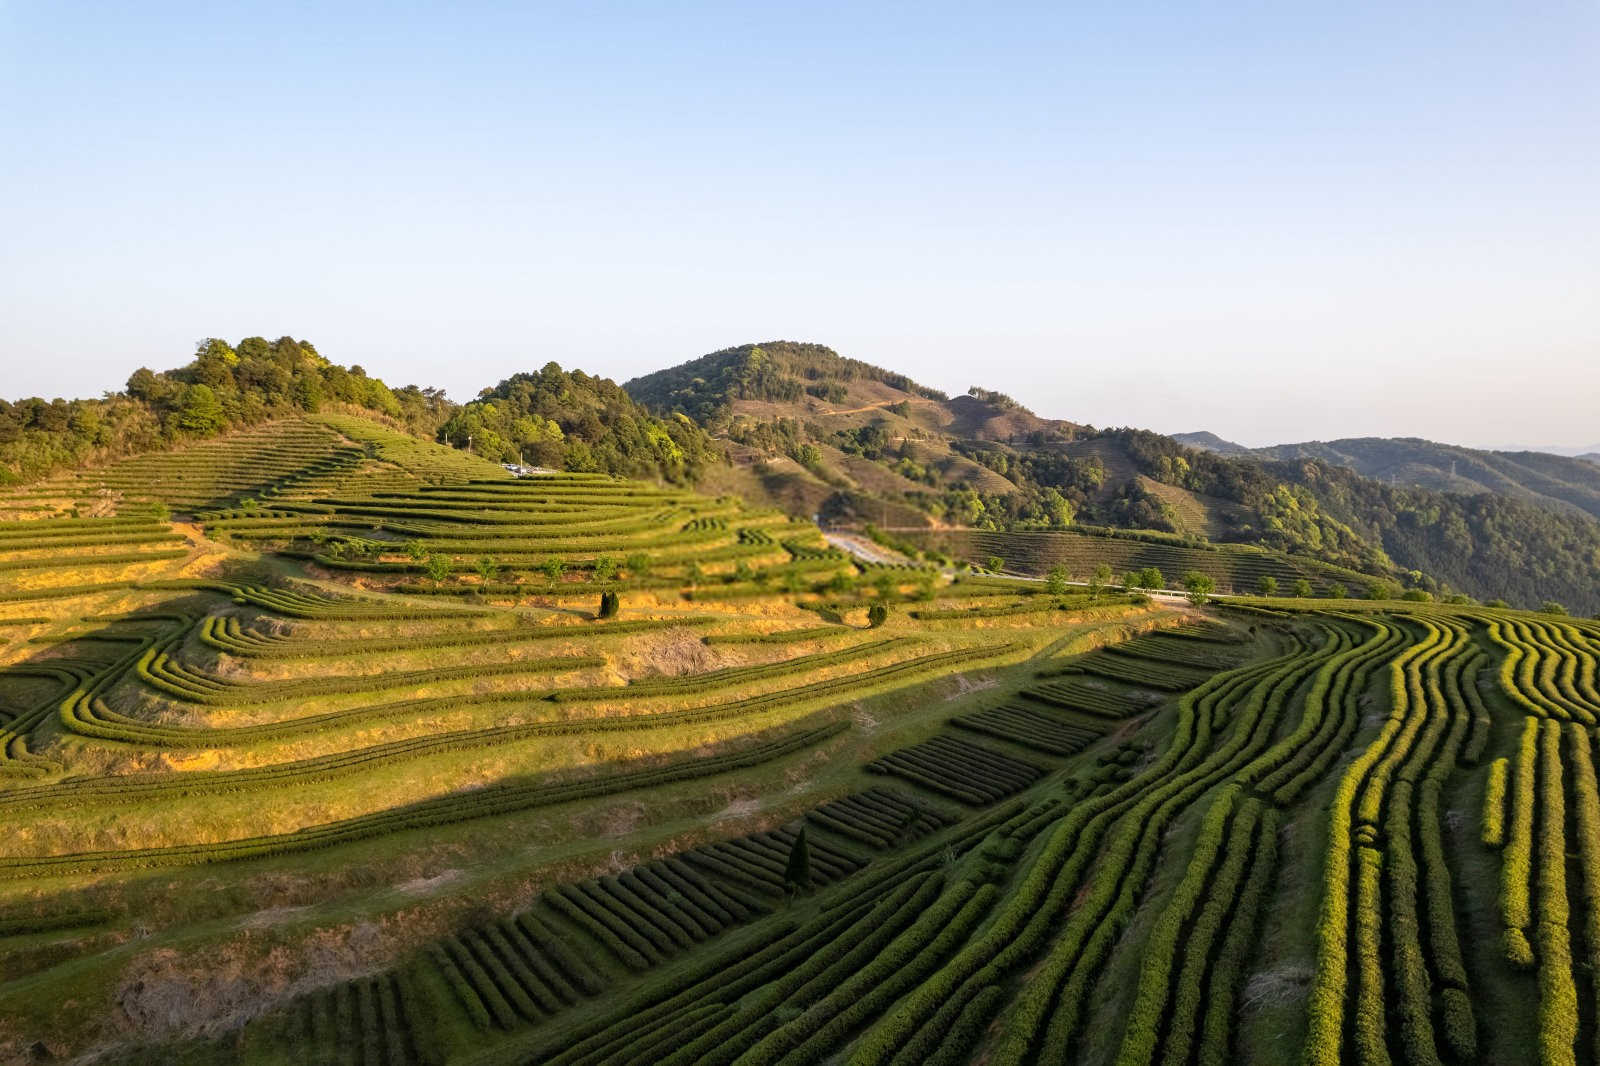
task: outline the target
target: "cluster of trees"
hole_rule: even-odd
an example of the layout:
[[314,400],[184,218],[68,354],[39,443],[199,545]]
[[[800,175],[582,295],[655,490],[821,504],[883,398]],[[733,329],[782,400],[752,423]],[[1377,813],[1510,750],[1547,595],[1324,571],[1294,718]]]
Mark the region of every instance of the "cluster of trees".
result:
[[496,461],[516,461],[580,472],[599,472],[631,477],[658,478],[677,484],[693,483],[709,463],[722,461],[722,453],[703,430],[681,412],[661,419],[650,414],[615,382],[576,370],[566,371],[552,361],[536,373],[516,374],[453,412],[438,432],[440,440],[456,446],[469,446],[474,453]]
[[1231,530],[1225,539],[1254,543],[1377,574],[1401,567],[1412,589],[1447,599],[1457,590],[1527,605],[1572,600],[1584,614],[1600,611],[1600,524],[1583,515],[1556,513],[1510,497],[1487,493],[1465,495],[1383,483],[1335,463],[1314,459],[1268,462],[1252,458],[1232,458],[1186,448],[1170,438],[1146,431],[1122,429],[1106,433],[1121,443],[1143,473],[1156,480],[1241,504],[1252,516]]
[[1003,411],[1017,410],[1026,413],[1031,413],[1009,395],[997,391],[989,390],[975,385],[968,388],[967,395],[990,407]]
[[161,373],[142,367],[131,375],[124,390],[98,399],[48,400],[36,397],[0,403],[0,483],[33,480],[69,466],[121,457],[294,413],[314,412],[331,406],[385,416],[412,432],[430,435],[452,407],[439,390],[410,386],[395,391],[357,366],[345,367],[328,362],[310,342],[285,336],[270,342],[260,337],[244,338],[236,346],[212,337],[198,343],[192,362]]

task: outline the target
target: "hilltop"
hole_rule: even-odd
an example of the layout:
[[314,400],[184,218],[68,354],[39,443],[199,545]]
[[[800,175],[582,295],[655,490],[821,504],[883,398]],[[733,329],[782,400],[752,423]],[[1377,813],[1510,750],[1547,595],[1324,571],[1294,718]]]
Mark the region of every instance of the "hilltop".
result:
[[1172,434],[1173,439],[1184,446],[1228,456],[1248,454],[1251,450],[1247,447],[1225,439],[1209,431],[1192,432]]

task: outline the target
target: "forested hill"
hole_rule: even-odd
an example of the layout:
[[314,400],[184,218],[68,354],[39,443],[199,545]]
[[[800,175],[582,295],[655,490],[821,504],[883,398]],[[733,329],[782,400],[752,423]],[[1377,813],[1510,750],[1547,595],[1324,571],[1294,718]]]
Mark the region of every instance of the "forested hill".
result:
[[1245,539],[1352,565],[1348,552],[1381,552],[1414,582],[1433,591],[1455,590],[1482,599],[1502,599],[1535,607],[1549,600],[1589,614],[1600,611],[1600,522],[1580,512],[1558,513],[1496,493],[1460,494],[1385,483],[1324,460],[1266,461],[1254,457],[1232,458],[1184,447],[1172,438],[1142,431],[1116,431],[1142,472],[1157,481],[1242,505],[1253,518],[1255,528],[1237,530]]
[[[306,340],[204,340],[189,363],[172,371],[137,370],[123,391],[100,399],[0,401],[0,482],[34,481],[61,470],[171,446],[289,415],[329,408],[358,412],[495,461],[643,478],[727,493],[832,522],[925,528],[947,526],[1002,532],[1092,528],[1150,531],[1194,543],[1242,543],[1305,556],[1442,596],[1459,593],[1534,607],[1549,599],[1592,614],[1600,609],[1600,469],[1551,455],[1476,452],[1420,442],[1336,442],[1331,451],[1222,456],[1143,429],[1106,429],[1042,417],[1003,394],[977,386],[956,397],[818,345],[781,341],[732,347],[625,384],[556,365],[512,376],[460,407],[431,387],[392,389],[360,368],[332,364]],[[1453,456],[1457,475],[1474,493],[1446,492],[1361,475],[1360,463],[1400,463],[1406,454],[1413,469],[1437,469]]]
[[125,390],[99,399],[48,400],[36,397],[9,402],[0,397],[0,484],[34,480],[67,468],[141,453],[281,416],[341,407],[383,416],[415,435],[431,436],[451,407],[440,390],[411,386],[393,390],[358,366],[342,367],[321,356],[310,342],[286,336],[270,342],[260,337],[246,338],[234,346],[214,337],[200,342],[190,363],[161,373],[140,367],[128,380]]
[[684,486],[696,482],[710,464],[723,462],[722,451],[695,421],[683,414],[654,417],[613,381],[576,370],[565,371],[553,361],[535,373],[519,373],[482,392],[478,398],[453,412],[440,433],[447,443],[464,444],[469,438],[475,454],[503,462],[515,461],[576,472],[597,472],[633,477],[656,478]]
[[1488,451],[1414,438],[1357,438],[1278,445],[1244,450],[1210,434],[1185,434],[1177,438],[1185,444],[1228,455],[1245,455],[1267,460],[1313,459],[1349,468],[1362,475],[1387,483],[1455,493],[1493,493],[1530,503],[1558,513],[1583,513],[1600,518],[1600,467],[1583,459],[1533,451]]
[[[625,383],[629,393],[659,415],[688,415],[726,443],[737,464],[747,464],[757,476],[739,490],[832,521],[912,526],[947,525],[1001,531],[1110,527],[1152,530],[1201,541],[1255,544],[1394,579],[1435,595],[1465,594],[1535,606],[1548,599],[1590,612],[1600,610],[1600,524],[1586,515],[1589,490],[1600,504],[1600,470],[1575,460],[1457,451],[1457,487],[1477,489],[1476,494],[1381,482],[1358,474],[1345,454],[1295,455],[1295,462],[1239,447],[1210,434],[1187,435],[1207,448],[1187,447],[1170,437],[1137,429],[1104,429],[1042,417],[1002,394],[978,386],[956,398],[820,345],[775,341],[729,348]],[[1430,459],[1449,465],[1443,445]]]

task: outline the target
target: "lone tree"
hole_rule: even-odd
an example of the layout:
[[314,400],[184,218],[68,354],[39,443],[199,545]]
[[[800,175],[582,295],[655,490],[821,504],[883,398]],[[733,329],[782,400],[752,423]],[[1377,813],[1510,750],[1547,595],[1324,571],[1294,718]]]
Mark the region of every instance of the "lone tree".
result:
[[1211,593],[1215,591],[1216,582],[1210,575],[1197,571],[1188,571],[1184,577],[1184,585],[1189,600],[1193,605],[1198,606],[1205,604]]
[[1102,562],[1095,567],[1087,582],[1090,599],[1097,599],[1105,587],[1112,579],[1112,571],[1109,564]]
[[811,884],[811,871],[809,849],[805,826],[802,825],[792,843],[784,874],[784,882],[791,895],[803,891],[809,891]]
[[1541,613],[1558,616],[1565,616],[1569,613],[1567,607],[1556,601],[1544,601],[1540,608]]
[[450,564],[442,555],[430,554],[424,564],[425,573],[431,578],[436,586],[450,573]]
[[1060,563],[1051,568],[1046,579],[1045,586],[1046,592],[1052,595],[1061,595],[1066,593],[1068,585],[1068,572],[1066,567]]
[[558,582],[561,578],[565,570],[565,562],[559,558],[553,557],[544,561],[539,568],[551,584]]
[[1272,596],[1276,594],[1278,590],[1278,583],[1276,578],[1271,575],[1262,575],[1258,581],[1258,590],[1262,596]]
[[888,607],[882,603],[873,603],[868,610],[868,622],[869,628],[879,628],[886,622],[888,615]]
[[491,583],[498,572],[500,566],[492,556],[482,556],[476,562],[474,567],[482,584],[487,585]]
[[1313,591],[1311,583],[1306,578],[1300,578],[1294,583],[1293,590],[1294,596],[1298,598],[1307,598],[1311,596]]
[[598,618],[607,619],[615,617],[619,610],[619,597],[615,591],[606,591],[601,594],[598,612]]

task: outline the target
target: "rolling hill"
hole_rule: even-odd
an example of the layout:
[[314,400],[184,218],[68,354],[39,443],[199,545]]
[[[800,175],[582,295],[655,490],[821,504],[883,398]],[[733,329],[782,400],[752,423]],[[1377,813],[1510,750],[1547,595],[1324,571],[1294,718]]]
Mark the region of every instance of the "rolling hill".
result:
[[[840,525],[866,525],[956,549],[972,562],[994,555],[1017,561],[1044,557],[1024,542],[1014,551],[968,551],[972,538],[924,536],[927,530],[974,530],[990,538],[1046,531],[1092,532],[1095,527],[1159,531],[1204,544],[1253,546],[1357,572],[1364,580],[1398,581],[1439,597],[1461,594],[1537,606],[1548,599],[1588,613],[1600,611],[1600,528],[1584,505],[1600,505],[1600,474],[1583,462],[1548,456],[1500,456],[1456,448],[1457,479],[1434,487],[1413,485],[1385,465],[1381,480],[1354,468],[1362,450],[1291,445],[1281,451],[1242,449],[1210,434],[1187,435],[1202,448],[1143,430],[1100,428],[1041,417],[1005,396],[979,387],[953,398],[888,371],[813,344],[778,341],[727,349],[625,383],[628,393],[657,414],[690,417],[727,448],[733,469],[710,468],[704,485]],[[1452,449],[1421,442],[1388,442],[1370,458],[1407,446],[1413,472],[1448,466]]]
[[[0,957],[0,1060],[175,1064],[875,1063],[1572,1061],[1600,1021],[1590,982],[1600,910],[1600,806],[1593,773],[1600,625],[1555,615],[1439,603],[1333,599],[1332,572],[1299,562],[1325,598],[1237,599],[1218,604],[860,563],[827,547],[810,522],[678,485],[579,471],[514,478],[496,464],[352,412],[302,411],[0,489]],[[1236,585],[1297,562],[1281,552],[1148,535],[1011,532],[1087,562],[1103,544],[1205,555]],[[1160,443],[1126,439],[1135,460]]]

